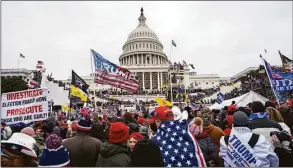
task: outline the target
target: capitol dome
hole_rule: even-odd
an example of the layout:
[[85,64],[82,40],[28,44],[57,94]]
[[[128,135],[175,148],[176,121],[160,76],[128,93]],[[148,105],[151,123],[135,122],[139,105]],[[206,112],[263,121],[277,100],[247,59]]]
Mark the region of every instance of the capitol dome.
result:
[[139,19],[138,17],[139,22],[138,26],[130,33],[125,43],[122,48],[123,49],[123,53],[121,55],[119,59],[120,65],[129,67],[134,66],[140,66],[153,65],[151,66],[160,65],[166,65],[168,64],[168,60],[166,55],[163,51],[163,46],[155,32],[152,31],[146,24],[146,17],[145,17],[143,12],[143,8],[141,8],[141,13]]

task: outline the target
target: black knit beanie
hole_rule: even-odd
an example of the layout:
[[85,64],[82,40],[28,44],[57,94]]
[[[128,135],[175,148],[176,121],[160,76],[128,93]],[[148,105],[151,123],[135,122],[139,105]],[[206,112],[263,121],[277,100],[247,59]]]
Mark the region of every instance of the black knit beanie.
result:
[[132,166],[135,167],[164,167],[164,164],[162,156],[159,148],[152,140],[148,139],[142,139],[144,140],[140,140],[135,146],[131,154],[131,158]]

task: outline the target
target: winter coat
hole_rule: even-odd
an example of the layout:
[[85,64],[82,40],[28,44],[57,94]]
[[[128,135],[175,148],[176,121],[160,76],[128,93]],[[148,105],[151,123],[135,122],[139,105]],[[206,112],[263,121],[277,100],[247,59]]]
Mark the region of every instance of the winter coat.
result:
[[205,127],[204,126],[204,131],[206,131],[209,135],[209,136],[213,142],[216,146],[217,152],[218,153],[220,149],[220,140],[222,136],[225,136],[225,134],[222,129],[211,124],[209,125]]
[[41,156],[40,155],[42,151],[45,147],[45,145],[44,138],[39,136],[35,136],[33,137],[36,141],[36,145],[35,143],[36,148],[35,149],[37,156]]
[[274,152],[275,150],[275,152],[278,156],[280,161],[279,163],[279,167],[293,167],[293,152],[291,151],[290,153],[284,149],[282,148],[276,147],[278,148],[275,148]]
[[101,149],[100,154],[98,160],[96,164],[96,167],[129,167],[131,164],[131,160],[128,154],[127,148],[124,148],[123,146],[115,144],[113,144],[109,142],[105,142],[101,145]]
[[256,119],[251,121],[251,125],[250,126],[253,133],[264,135],[267,140],[270,140],[270,133],[273,131],[281,131],[283,130],[281,126],[277,122],[267,119]]
[[100,153],[101,141],[86,134],[88,133],[78,132],[74,137],[67,139],[63,142],[63,146],[68,150],[70,158],[70,166],[75,167],[94,167]]
[[[279,165],[279,161],[278,157],[271,147],[272,146],[264,136],[262,135],[259,136],[258,140],[253,148],[249,148],[249,144],[248,143],[251,138],[253,133],[252,132],[249,128],[245,127],[233,127],[230,135],[228,141],[229,145],[230,145],[238,151],[240,151],[244,154],[241,155],[243,159],[247,159],[251,160],[252,158],[246,156],[250,156],[250,152],[254,156],[256,160],[259,164],[258,167],[278,167]],[[220,146],[221,144],[219,156],[220,155],[224,161],[225,167],[229,167],[231,163],[227,162],[229,161],[228,148],[224,139],[224,137],[222,137],[220,141]],[[248,152],[245,152],[249,150],[246,149],[252,149]],[[240,142],[242,143],[237,143]],[[234,156],[233,154],[232,157]]]

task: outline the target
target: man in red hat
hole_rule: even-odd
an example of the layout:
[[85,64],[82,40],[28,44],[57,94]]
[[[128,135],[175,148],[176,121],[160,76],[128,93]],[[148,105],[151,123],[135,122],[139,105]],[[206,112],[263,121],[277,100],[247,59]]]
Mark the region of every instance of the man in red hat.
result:
[[157,128],[159,127],[161,122],[165,121],[174,120],[174,115],[172,111],[169,107],[165,106],[163,106],[155,108],[155,117],[154,115],[155,121]]
[[125,124],[121,122],[115,122],[110,124],[109,135],[109,141],[104,142],[101,146],[100,154],[97,161],[95,166],[98,167],[130,167],[131,161],[130,157],[128,156],[128,152],[126,147],[128,139],[129,139],[129,129],[126,124]]
[[233,120],[233,116],[234,114],[237,110],[236,104],[231,104],[228,108],[228,114],[225,119],[224,119],[222,123],[222,127],[225,128],[224,131],[226,135],[229,135],[231,131],[232,127]]

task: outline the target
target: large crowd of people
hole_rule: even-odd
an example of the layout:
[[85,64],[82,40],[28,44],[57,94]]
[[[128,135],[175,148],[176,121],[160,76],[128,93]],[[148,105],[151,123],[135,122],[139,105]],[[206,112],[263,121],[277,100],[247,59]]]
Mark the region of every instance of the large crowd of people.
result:
[[[82,110],[76,116],[58,112],[43,121],[10,125],[3,122],[1,124],[1,167],[34,167],[38,166],[53,167],[158,167],[165,167],[175,165],[180,166],[184,165],[208,167],[276,167],[280,166],[293,167],[293,142],[292,138],[293,124],[293,99],[289,105],[278,107],[272,102],[261,103],[257,101],[251,103],[245,107],[238,107],[234,102],[220,110],[211,110],[204,108],[195,110],[189,106],[181,107],[158,107],[151,113],[128,112],[115,110],[116,115],[106,115],[90,108]],[[182,146],[182,152],[178,154],[178,149],[171,149],[173,140],[177,146],[189,145],[187,136],[191,136],[196,142],[192,143],[193,147],[186,149]],[[170,136],[172,140],[158,140],[164,136]],[[191,153],[186,151],[193,149],[198,149]],[[178,121],[176,128],[171,126]],[[202,156],[203,160],[196,160]],[[172,130],[172,135],[167,134]]]

